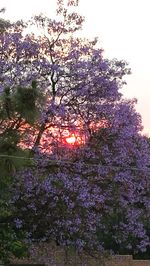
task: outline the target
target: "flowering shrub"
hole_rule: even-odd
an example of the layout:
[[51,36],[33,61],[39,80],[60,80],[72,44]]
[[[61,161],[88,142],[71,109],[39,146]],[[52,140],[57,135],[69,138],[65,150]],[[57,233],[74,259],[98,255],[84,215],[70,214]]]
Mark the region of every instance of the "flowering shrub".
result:
[[[103,134],[101,130],[91,137],[90,141],[83,147],[77,149],[76,153],[70,161],[62,160],[61,162],[53,161],[51,164],[52,155],[48,158],[43,155],[38,158],[35,170],[29,169],[18,175],[15,180],[13,204],[14,203],[19,223],[28,234],[29,238],[37,241],[55,240],[58,245],[70,245],[74,247],[78,250],[99,251],[108,250],[112,252],[128,253],[145,252],[149,244],[149,233],[146,229],[146,225],[145,221],[149,216],[149,194],[148,189],[149,185],[149,152],[147,143],[145,138],[138,135],[133,135],[126,138],[118,145],[118,136],[115,134],[113,138],[109,127]],[[131,141],[132,145],[124,146],[124,141],[129,144]],[[43,166],[43,160],[45,160],[45,165]],[[120,154],[120,159],[116,160]],[[124,157],[121,156],[124,151]]]

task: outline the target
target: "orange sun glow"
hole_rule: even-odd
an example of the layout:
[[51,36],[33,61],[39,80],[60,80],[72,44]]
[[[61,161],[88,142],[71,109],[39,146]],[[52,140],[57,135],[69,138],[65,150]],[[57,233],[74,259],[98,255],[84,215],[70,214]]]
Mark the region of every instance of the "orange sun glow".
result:
[[76,143],[76,137],[73,135],[72,135],[68,137],[67,136],[66,141],[67,143],[73,145]]

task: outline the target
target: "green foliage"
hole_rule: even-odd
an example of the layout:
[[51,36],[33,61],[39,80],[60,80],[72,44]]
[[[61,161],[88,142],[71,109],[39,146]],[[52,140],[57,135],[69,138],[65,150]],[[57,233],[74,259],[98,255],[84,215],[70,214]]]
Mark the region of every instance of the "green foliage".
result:
[[[5,19],[0,18],[0,33],[2,33],[6,31],[6,29],[10,27],[10,22],[7,20],[3,20]],[[1,8],[0,11],[0,13],[4,13],[5,12],[5,8]]]
[[32,81],[32,86],[27,88],[19,87],[17,89],[15,94],[13,98],[13,104],[15,107],[15,111],[20,114],[21,117],[25,119],[27,123],[33,124],[36,120],[38,115],[38,109],[36,105],[36,102],[40,95],[38,91],[37,90],[36,81]]
[[37,101],[42,99],[37,91],[37,86],[36,81],[32,81],[31,86],[26,88],[21,87],[13,88],[6,87],[4,91],[0,96],[0,121],[1,125],[0,132],[0,261],[1,261],[7,264],[12,256],[21,257],[26,255],[27,251],[27,246],[24,242],[25,237],[23,232],[21,228],[16,230],[14,226],[13,216],[14,214],[12,208],[10,204],[10,190],[13,180],[13,176],[20,170],[30,165],[32,161],[28,160],[29,156],[29,150],[22,149],[19,145],[20,141],[22,141],[23,137],[22,131],[20,130],[21,126],[27,123],[33,125],[37,121],[38,113]]
[[23,241],[24,236],[22,232],[15,232],[11,225],[7,224],[2,224],[1,222],[0,229],[0,260],[4,263],[6,264],[9,263],[12,256],[15,256],[19,258],[23,257],[27,255],[27,247],[25,243]]
[[[27,246],[25,242],[24,244],[24,237],[25,239],[24,233],[19,228],[17,231],[15,227],[14,229],[13,211],[9,201],[10,197],[10,191],[9,189],[11,185],[11,178],[3,178],[1,179],[0,180],[0,259],[3,263],[8,264],[12,256],[15,256],[19,258],[26,255],[27,253]],[[3,167],[0,167],[1,171]]]

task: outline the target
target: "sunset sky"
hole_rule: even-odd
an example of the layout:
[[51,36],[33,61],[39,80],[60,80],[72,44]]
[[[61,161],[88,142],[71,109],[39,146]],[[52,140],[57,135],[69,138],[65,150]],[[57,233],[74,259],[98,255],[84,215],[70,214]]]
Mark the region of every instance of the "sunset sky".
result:
[[[78,9],[81,14],[85,16],[85,21],[83,29],[83,35],[90,38],[95,36],[99,37],[100,45],[105,51],[105,57],[123,59],[127,61],[132,70],[132,75],[126,78],[128,84],[124,87],[123,92],[125,97],[130,98],[136,97],[138,100],[137,111],[141,113],[144,127],[144,132],[150,136],[150,121],[149,117],[150,103],[150,31],[149,27],[150,25],[150,0],[80,0]],[[11,20],[30,18],[33,14],[45,13],[46,15],[53,16],[55,9],[55,0],[0,0],[0,8],[6,7],[6,13],[2,16]]]

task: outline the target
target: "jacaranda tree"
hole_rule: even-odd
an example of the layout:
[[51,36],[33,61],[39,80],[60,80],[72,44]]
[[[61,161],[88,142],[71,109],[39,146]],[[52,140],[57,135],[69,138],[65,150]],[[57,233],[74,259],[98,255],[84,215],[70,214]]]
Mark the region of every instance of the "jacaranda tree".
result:
[[[19,22],[12,25],[1,34],[0,69],[0,88],[1,92],[0,105],[1,130],[0,135],[2,145],[15,147],[15,152],[27,150],[27,154],[34,157],[34,162],[31,167],[24,166],[24,171],[15,171],[12,192],[13,196],[11,201],[13,213],[13,219],[18,229],[22,229],[26,234],[27,239],[39,241],[55,240],[58,245],[72,246],[78,250],[99,251],[107,250],[122,253],[144,252],[149,245],[149,234],[147,221],[149,217],[149,174],[150,154],[146,138],[141,135],[141,116],[135,112],[135,100],[124,100],[120,91],[125,82],[123,77],[131,72],[124,61],[104,59],[102,49],[97,48],[97,39],[92,40],[78,38],[76,32],[81,29],[83,18],[75,12],[68,11],[70,7],[74,10],[73,6],[77,5],[76,1],[69,1],[66,8],[64,1],[60,0],[57,3],[57,19],[53,20],[43,16],[36,16],[27,23]],[[29,25],[37,28],[41,34],[25,34],[26,30]],[[18,136],[14,143],[14,135]],[[72,146],[70,138],[74,139]]]

